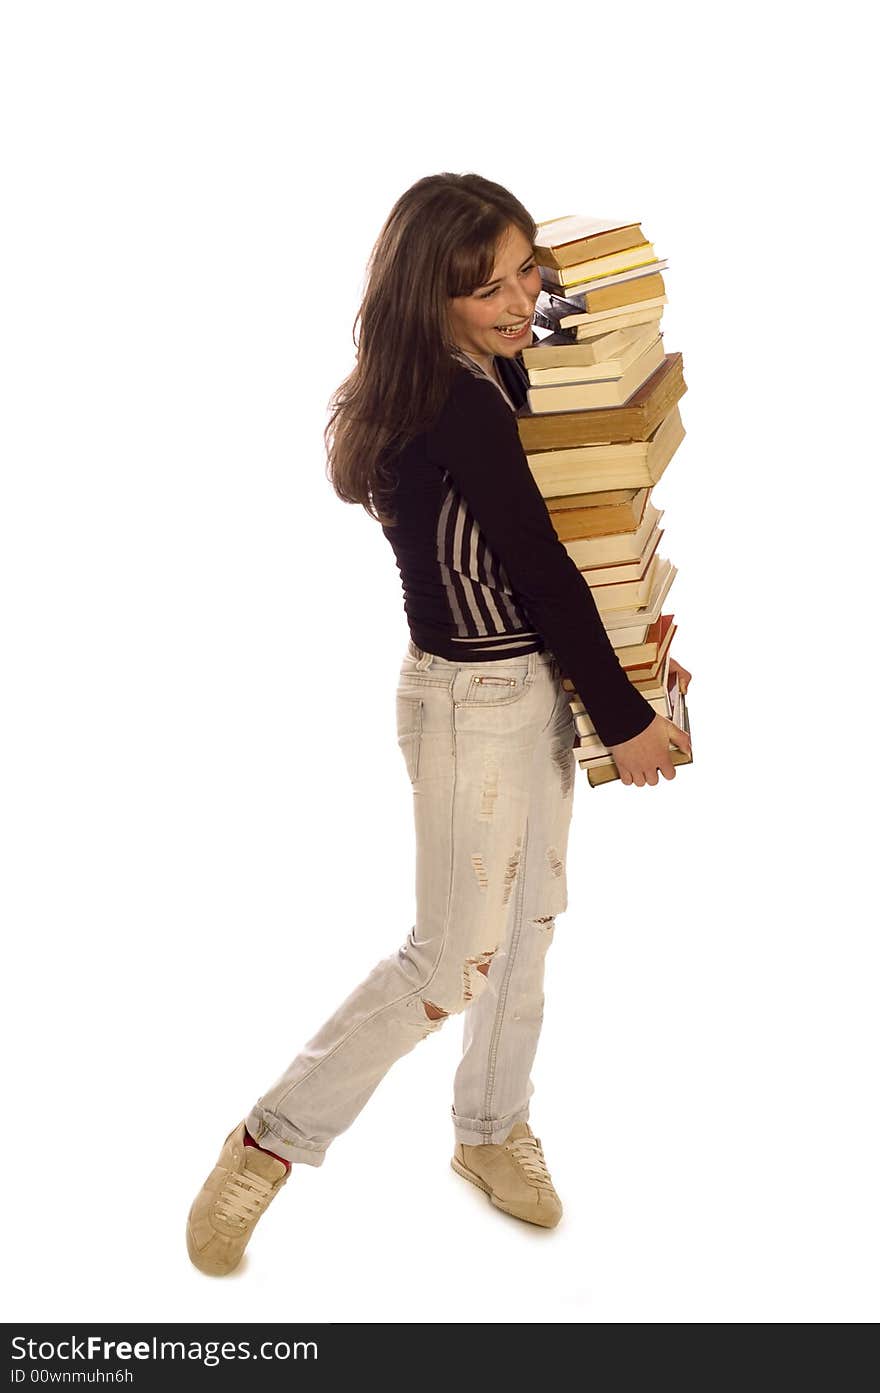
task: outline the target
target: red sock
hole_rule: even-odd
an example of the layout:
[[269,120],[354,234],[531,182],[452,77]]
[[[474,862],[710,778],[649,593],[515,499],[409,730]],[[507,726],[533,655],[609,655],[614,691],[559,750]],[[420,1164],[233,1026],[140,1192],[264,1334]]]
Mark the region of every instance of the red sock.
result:
[[254,1147],[266,1152],[283,1163],[289,1171],[292,1163],[285,1158],[260,1146],[250,1135],[246,1128],[245,1130],[244,1137],[244,1145]]

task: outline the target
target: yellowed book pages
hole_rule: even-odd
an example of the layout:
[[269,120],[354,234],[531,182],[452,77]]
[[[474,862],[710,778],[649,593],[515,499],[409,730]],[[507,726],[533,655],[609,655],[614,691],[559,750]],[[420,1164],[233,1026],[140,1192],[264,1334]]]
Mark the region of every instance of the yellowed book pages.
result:
[[607,633],[614,644],[614,631],[618,628],[625,628],[643,619],[649,624],[654,623],[659,618],[672,584],[677,573],[677,569],[670,561],[663,559],[658,564],[653,592],[648,603],[644,607],[631,611],[617,611],[600,615]]
[[541,264],[545,281],[565,289],[610,275],[640,267],[658,260],[652,243],[645,242],[634,247],[610,254],[582,261],[561,269]]
[[563,543],[583,539],[594,538],[601,539],[622,533],[632,533],[639,528],[643,520],[650,493],[646,487],[636,492],[628,504],[606,507],[588,507],[566,510],[552,515],[551,520],[558,536]]
[[612,613],[621,610],[637,609],[648,603],[659,565],[661,559],[655,554],[642,578],[634,581],[613,583],[589,587],[600,614]]
[[607,566],[589,567],[582,570],[583,577],[591,587],[636,580],[640,579],[647,569],[650,560],[656,550],[663,533],[663,528],[655,526],[647,539],[644,549],[638,560],[611,564]]
[[659,695],[668,695],[668,681],[670,658],[670,646],[677,627],[673,624],[666,638],[661,645],[664,650],[659,670],[653,678],[640,681],[633,681],[630,673],[631,683],[648,701]]
[[640,272],[623,273],[622,278],[612,280],[611,285],[601,281],[584,291],[586,306],[584,310],[561,315],[558,326],[560,330],[586,322],[585,315],[593,315],[610,310],[630,312],[643,304],[652,304],[666,294],[663,275],[649,267]]
[[[522,350],[521,357],[526,370],[560,366],[579,365],[587,366],[610,359],[632,340],[633,335],[641,330],[639,324],[617,329],[603,330],[585,342],[571,340],[570,333],[550,334],[531,346]],[[652,323],[660,318],[652,312]]]
[[661,477],[673,455],[686,436],[679,410],[676,403],[647,440],[605,445],[591,445],[528,453],[527,462],[545,501],[571,493],[583,494],[610,488],[615,483],[628,486],[653,486]]
[[[618,378],[622,376],[641,354],[647,350],[658,338],[655,324],[647,324],[620,331],[614,337],[620,340],[616,349],[589,365],[581,364],[570,361],[564,364],[544,367],[527,367],[530,386],[547,386]],[[604,342],[604,336],[595,342]]]
[[561,538],[567,552],[579,569],[588,567],[638,559],[641,555],[648,537],[660,520],[662,513],[648,500],[641,522],[636,530],[615,535],[565,541]]
[[[560,328],[575,328],[577,341],[614,329],[632,326],[637,323],[649,322],[653,318],[659,321],[662,314],[662,308],[668,301],[668,297],[664,294],[642,302],[628,309],[618,307],[589,313],[577,313],[565,316],[560,322]],[[653,317],[649,311],[660,311]]]
[[645,644],[648,640],[648,634],[650,626],[647,622],[638,622],[623,629],[607,630],[609,639],[616,650]]
[[579,507],[604,506],[631,502],[638,489],[627,487],[620,489],[597,490],[578,494],[551,496],[546,498],[546,506],[551,513]]
[[534,252],[555,266],[563,267],[583,259],[591,254],[597,255],[614,252],[641,243],[645,240],[639,223],[626,223],[616,219],[599,218],[575,214],[542,221],[537,224]]
[[662,336],[658,335],[628,368],[619,376],[592,382],[581,382],[565,385],[529,388],[527,392],[528,406],[533,415],[561,412],[599,409],[624,405],[663,362],[665,357]]

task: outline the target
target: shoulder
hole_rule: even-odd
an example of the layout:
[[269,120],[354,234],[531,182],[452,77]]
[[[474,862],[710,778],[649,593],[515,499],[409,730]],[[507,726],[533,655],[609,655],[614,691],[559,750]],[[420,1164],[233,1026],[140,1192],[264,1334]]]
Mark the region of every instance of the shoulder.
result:
[[425,446],[428,459],[446,469],[465,469],[490,467],[493,462],[520,456],[522,451],[515,416],[496,385],[489,378],[463,367],[455,377],[443,408],[426,437]]
[[499,431],[507,435],[516,434],[514,417],[497,386],[485,376],[463,365],[454,378],[444,407],[441,411],[431,434],[468,430],[485,431],[497,435]]

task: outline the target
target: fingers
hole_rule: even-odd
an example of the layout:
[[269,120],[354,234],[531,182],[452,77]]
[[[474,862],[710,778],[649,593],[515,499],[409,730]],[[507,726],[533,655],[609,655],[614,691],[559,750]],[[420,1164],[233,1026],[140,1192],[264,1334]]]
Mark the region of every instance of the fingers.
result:
[[679,690],[683,693],[686,693],[692,674],[686,669],[676,660],[670,657],[669,669],[670,673],[676,677]]
[[670,732],[669,737],[675,746],[686,754],[691,755],[691,741],[690,737],[687,733],[670,721],[669,722]]
[[[650,771],[619,771],[621,782],[627,785],[633,785],[638,787],[642,787],[646,784],[653,786],[658,785],[657,769]],[[671,776],[674,777],[674,770]]]
[[622,783],[639,787],[659,785],[659,774],[667,781],[674,779],[677,773],[670,752],[670,746],[680,750],[691,759],[691,741],[688,732],[679,727],[672,720],[658,718],[659,727],[657,740],[641,742],[643,747],[639,749],[637,740],[628,743],[636,748],[628,748],[624,745],[614,752],[618,773]]
[[623,784],[641,787],[646,785],[657,786],[659,782],[658,773],[663,775],[664,779],[669,780],[674,779],[676,775],[675,767],[669,762],[665,762],[652,770],[634,770],[634,771],[619,769],[620,780]]

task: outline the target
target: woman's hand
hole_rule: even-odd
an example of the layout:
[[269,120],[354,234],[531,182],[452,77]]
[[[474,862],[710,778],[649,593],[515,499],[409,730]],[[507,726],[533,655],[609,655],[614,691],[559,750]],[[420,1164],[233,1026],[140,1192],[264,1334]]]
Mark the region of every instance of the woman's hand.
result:
[[[614,758],[622,783],[642,786],[646,783],[653,786],[658,784],[658,770],[667,779],[675,778],[675,767],[671,760],[668,746],[670,742],[690,756],[691,752],[690,736],[666,718],[658,714],[647,728],[630,740],[607,747]],[[684,674],[689,680],[691,674]]]
[[668,674],[669,680],[667,685],[672,686],[672,679],[676,677],[679,685],[679,689],[682,693],[686,693],[692,674],[685,669],[675,660],[670,657],[669,663]]

